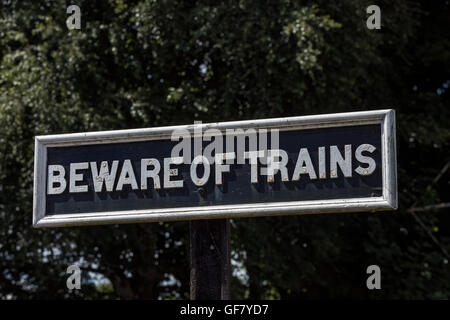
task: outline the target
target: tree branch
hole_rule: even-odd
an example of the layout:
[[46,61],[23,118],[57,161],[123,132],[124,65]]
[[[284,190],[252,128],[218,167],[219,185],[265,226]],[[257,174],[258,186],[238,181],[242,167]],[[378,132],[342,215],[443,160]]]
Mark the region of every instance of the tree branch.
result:
[[410,212],[430,211],[433,210],[438,210],[448,208],[450,208],[450,203],[439,203],[439,204],[423,206],[424,207],[412,207],[406,211]]
[[[425,231],[435,244],[439,247],[446,257],[449,257],[447,250],[440,244],[438,240],[415,213],[415,212],[426,211],[436,209],[440,209],[450,207],[450,203],[444,203],[435,205],[431,205],[417,208],[416,207],[418,200],[413,203],[413,205],[406,211],[411,214],[414,218]],[[448,161],[429,185],[430,186],[436,184],[443,175],[450,167],[450,161]]]

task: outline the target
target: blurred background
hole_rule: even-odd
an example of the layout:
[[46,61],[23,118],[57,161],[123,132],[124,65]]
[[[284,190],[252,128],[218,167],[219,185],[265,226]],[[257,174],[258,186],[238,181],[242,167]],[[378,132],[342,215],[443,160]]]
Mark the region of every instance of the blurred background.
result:
[[[398,177],[399,209],[395,212],[333,214],[235,219],[231,221],[232,279],[231,298],[239,299],[450,299],[450,87],[450,1],[372,1],[354,0],[332,1],[257,0],[227,1],[146,0],[140,1],[110,0],[71,1],[49,0],[0,0],[0,299],[58,298],[79,299],[189,299],[189,228],[187,222],[155,223],[36,230],[32,228],[32,208],[34,135],[189,124],[197,120],[213,122],[392,108],[397,112]],[[80,265],[82,272],[82,290],[68,290],[66,268],[72,264]],[[81,30],[68,30],[66,8],[73,3],[81,8]],[[381,8],[381,29],[368,30],[366,8],[374,3]],[[368,290],[366,268],[374,264],[381,268],[381,290]]]

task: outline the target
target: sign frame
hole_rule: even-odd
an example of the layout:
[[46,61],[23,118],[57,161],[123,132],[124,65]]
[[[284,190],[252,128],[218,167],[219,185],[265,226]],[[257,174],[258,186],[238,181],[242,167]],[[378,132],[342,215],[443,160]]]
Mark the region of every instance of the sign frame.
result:
[[[279,118],[212,123],[125,130],[104,131],[37,136],[35,138],[34,186],[33,197],[33,227],[37,228],[127,223],[231,218],[322,213],[391,210],[397,209],[397,176],[395,110],[391,109]],[[185,129],[193,134],[195,128],[224,130],[241,128],[295,130],[364,125],[366,124],[381,124],[381,132],[382,196],[376,197],[323,200],[297,201],[204,206],[103,212],[46,215],[46,186],[47,148],[52,147],[75,146],[169,139],[173,131],[177,129]]]

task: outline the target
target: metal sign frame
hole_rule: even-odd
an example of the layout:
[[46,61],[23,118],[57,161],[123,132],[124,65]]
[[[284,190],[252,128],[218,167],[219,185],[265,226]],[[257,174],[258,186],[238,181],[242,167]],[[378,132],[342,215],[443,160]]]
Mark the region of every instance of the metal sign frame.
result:
[[221,130],[242,128],[292,130],[377,124],[381,124],[382,164],[382,196],[376,197],[304,201],[297,201],[206,206],[105,212],[46,215],[46,185],[47,147],[77,146],[86,145],[169,139],[173,131],[177,129],[185,129],[192,133],[197,125],[187,125],[140,129],[35,136],[34,190],[33,213],[33,228],[126,223],[204,219],[228,218],[318,213],[393,210],[397,209],[397,183],[395,121],[395,110],[381,110],[343,113],[307,116],[204,124],[199,125],[204,129],[217,129]]

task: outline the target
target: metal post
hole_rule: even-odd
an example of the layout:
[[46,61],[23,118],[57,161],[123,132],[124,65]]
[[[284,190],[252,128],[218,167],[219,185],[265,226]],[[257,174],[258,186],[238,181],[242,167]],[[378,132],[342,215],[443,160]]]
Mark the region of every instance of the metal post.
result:
[[208,299],[217,300],[226,300],[230,298],[229,290],[230,282],[230,262],[229,239],[229,219],[214,219],[212,220],[200,220],[190,221],[190,268],[190,300],[204,300]]

